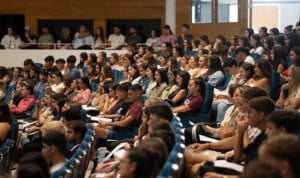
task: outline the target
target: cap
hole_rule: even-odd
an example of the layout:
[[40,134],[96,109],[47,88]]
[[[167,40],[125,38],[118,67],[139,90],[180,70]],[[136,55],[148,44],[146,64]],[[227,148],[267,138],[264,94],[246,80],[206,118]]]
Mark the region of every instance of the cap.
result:
[[31,30],[31,27],[28,25],[27,24],[24,28],[25,31],[27,31]]

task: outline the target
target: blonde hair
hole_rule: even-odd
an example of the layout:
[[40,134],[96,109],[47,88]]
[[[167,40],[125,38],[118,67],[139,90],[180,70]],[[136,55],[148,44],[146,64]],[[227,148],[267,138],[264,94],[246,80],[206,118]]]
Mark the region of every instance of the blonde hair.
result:
[[60,121],[51,121],[47,123],[42,126],[41,129],[42,135],[45,135],[51,131],[57,131],[61,132],[66,135],[67,131],[67,127]]
[[300,87],[300,67],[298,67],[294,66],[293,68],[292,66],[290,70],[291,74],[292,82],[292,86],[290,86],[291,88],[289,92],[289,96],[291,96],[295,94],[296,94],[297,91]]

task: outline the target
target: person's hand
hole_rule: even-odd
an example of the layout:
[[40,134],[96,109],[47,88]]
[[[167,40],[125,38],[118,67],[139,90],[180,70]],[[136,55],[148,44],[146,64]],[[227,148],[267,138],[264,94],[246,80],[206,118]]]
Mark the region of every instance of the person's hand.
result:
[[102,163],[103,162],[98,163],[97,167],[96,168],[96,172],[99,173],[103,173],[110,172],[116,165],[117,163],[118,165],[118,161],[110,161],[112,162],[108,162]]
[[51,87],[50,86],[46,86],[45,89],[45,93],[49,94],[51,91]]
[[225,160],[229,160],[234,156],[234,152],[233,151],[229,151],[224,154],[225,158]]
[[218,178],[223,177],[219,174],[214,172],[207,172],[204,174],[204,178]]
[[99,122],[99,126],[104,127],[108,126],[108,122],[105,122],[100,120]]
[[208,145],[207,144],[203,144],[195,143],[193,144],[188,146],[187,148],[188,148],[194,151],[203,151],[208,149]]
[[286,83],[281,86],[281,90],[286,90],[290,88],[288,87],[290,87],[288,83]]
[[241,134],[242,133],[244,133],[247,128],[248,128],[249,124],[247,119],[243,120],[238,120],[237,123],[237,132]]

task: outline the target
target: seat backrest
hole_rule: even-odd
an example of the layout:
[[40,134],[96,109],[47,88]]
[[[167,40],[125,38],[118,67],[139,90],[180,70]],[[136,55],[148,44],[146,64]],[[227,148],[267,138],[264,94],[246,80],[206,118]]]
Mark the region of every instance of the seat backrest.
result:
[[11,125],[9,138],[15,141],[15,142],[17,141],[18,129],[18,123],[17,119],[13,116],[13,119]]
[[272,71],[272,78],[271,85],[270,94],[271,98],[275,101],[278,99],[280,90],[280,83],[279,85],[280,81],[279,82],[280,78],[280,74],[277,71],[273,70]]
[[221,90],[225,90],[226,89],[228,85],[231,80],[231,76],[232,77],[229,73],[226,72],[225,75],[225,80],[222,86],[216,87],[217,89]]
[[210,112],[211,106],[213,99],[213,91],[214,87],[211,85],[207,83],[205,83],[206,87],[205,96],[203,98],[203,103],[199,114],[208,114]]
[[7,104],[9,104],[10,98],[11,100],[11,95],[12,91],[16,89],[16,85],[7,85],[6,88],[6,95],[4,99],[4,102]]

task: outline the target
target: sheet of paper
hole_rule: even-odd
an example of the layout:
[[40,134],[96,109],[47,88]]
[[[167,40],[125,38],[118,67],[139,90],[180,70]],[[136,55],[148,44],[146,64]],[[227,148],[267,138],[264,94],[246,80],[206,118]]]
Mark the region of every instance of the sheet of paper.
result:
[[85,110],[99,110],[97,108],[90,106],[86,105],[82,105],[82,109]]
[[226,168],[234,170],[238,172],[243,172],[244,167],[242,165],[231,162],[229,162],[225,160],[217,160],[214,162],[214,166],[217,167]]
[[112,119],[99,117],[95,116],[86,115],[88,116],[86,117],[90,117],[92,121],[96,121],[99,122],[100,120],[104,122],[112,122]]
[[219,141],[217,139],[211,138],[200,134],[199,137],[200,141],[205,142],[209,142],[213,143]]

